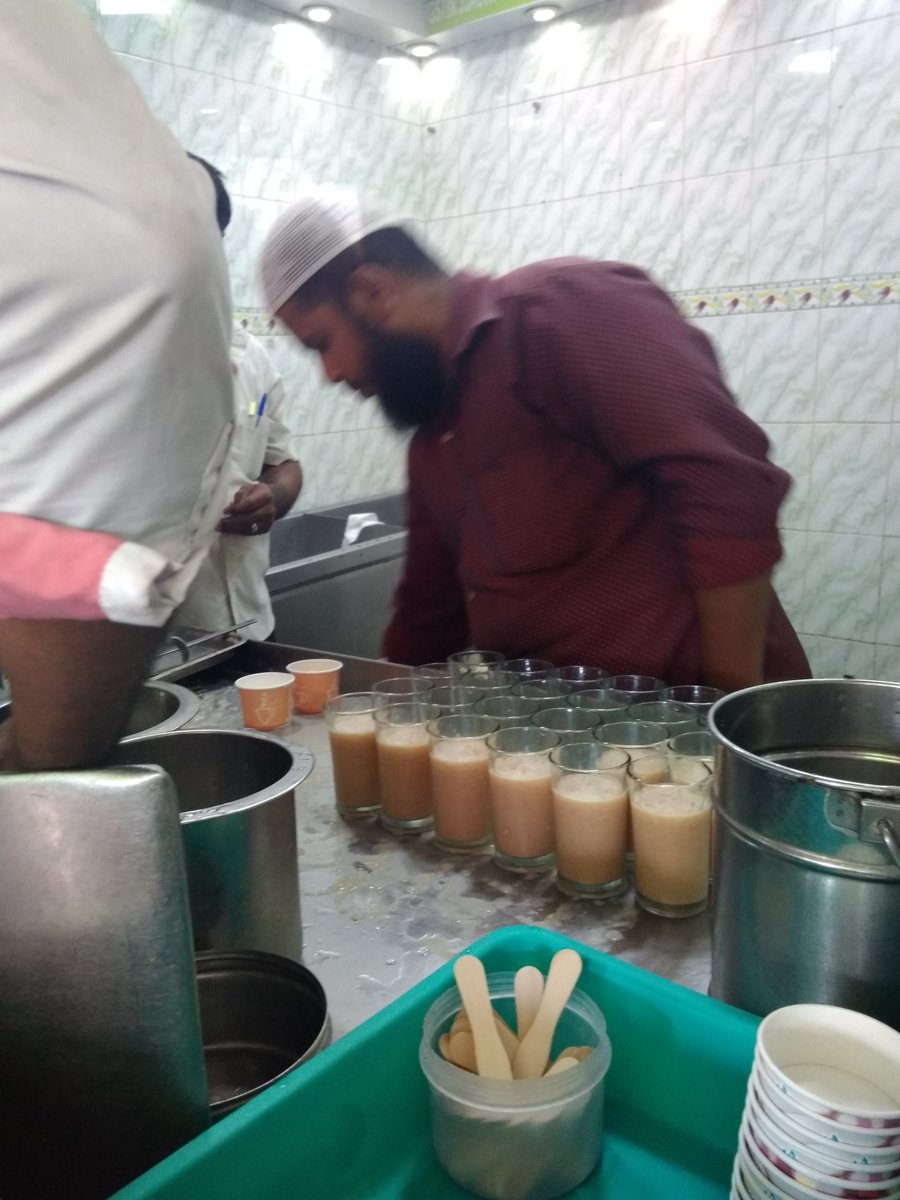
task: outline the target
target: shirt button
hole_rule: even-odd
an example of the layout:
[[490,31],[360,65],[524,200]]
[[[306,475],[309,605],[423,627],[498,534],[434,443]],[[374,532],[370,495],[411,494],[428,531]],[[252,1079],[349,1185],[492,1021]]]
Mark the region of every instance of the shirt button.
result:
[[439,441],[440,444],[445,444],[452,440],[455,435],[453,431],[447,431],[440,436]]
[[472,602],[476,598],[477,592],[471,589],[467,594],[466,598],[468,602]]

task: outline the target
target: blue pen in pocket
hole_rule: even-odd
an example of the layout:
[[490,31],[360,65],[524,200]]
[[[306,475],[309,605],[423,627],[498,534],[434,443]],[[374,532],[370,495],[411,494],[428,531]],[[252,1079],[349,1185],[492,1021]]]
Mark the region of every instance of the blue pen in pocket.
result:
[[258,426],[265,409],[267,400],[267,393],[264,393],[257,409],[255,426]]

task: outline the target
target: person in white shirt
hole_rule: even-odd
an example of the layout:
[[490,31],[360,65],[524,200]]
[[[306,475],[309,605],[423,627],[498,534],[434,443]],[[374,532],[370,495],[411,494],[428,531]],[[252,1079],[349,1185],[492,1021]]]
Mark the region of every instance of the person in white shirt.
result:
[[[284,390],[280,375],[260,342],[237,322],[232,323],[231,359],[234,382],[235,437],[232,446],[232,477],[240,483],[217,526],[217,535],[175,619],[177,625],[208,631],[224,630],[251,620],[254,624],[241,630],[242,636],[255,640],[266,640],[274,629],[274,615],[264,576],[269,564],[269,533],[275,521],[291,508],[302,488],[302,471],[290,448],[290,431],[283,422]],[[217,226],[223,237],[231,218],[231,202],[221,171],[197,155],[188,155],[206,170],[215,189]]]
[[0,6],[0,281],[0,667],[10,686],[13,716],[0,725],[0,771],[79,767],[101,761],[126,720],[164,626],[189,589],[232,489],[227,469],[234,417],[229,354],[231,296],[220,239],[210,218],[210,181],[148,107],[133,79],[70,0],[4,0]]

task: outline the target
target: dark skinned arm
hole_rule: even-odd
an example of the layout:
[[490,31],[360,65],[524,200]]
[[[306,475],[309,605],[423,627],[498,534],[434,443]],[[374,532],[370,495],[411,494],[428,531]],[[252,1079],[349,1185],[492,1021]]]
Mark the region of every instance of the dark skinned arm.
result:
[[85,767],[101,763],[117,738],[129,714],[163,632],[160,628],[119,624],[106,621],[0,619],[0,663],[7,678],[13,702],[13,717],[0,725],[0,771],[31,771]]
[[274,522],[289,510],[299,495],[302,485],[302,473],[299,463],[293,460],[289,460],[267,467],[262,472],[258,481],[241,486],[226,509],[218,526],[220,532],[242,536],[253,536],[269,532]]
[[772,593],[770,575],[766,573],[749,580],[718,588],[694,591],[694,596],[699,619],[702,683],[731,691],[762,683],[764,679],[764,657],[767,623]]

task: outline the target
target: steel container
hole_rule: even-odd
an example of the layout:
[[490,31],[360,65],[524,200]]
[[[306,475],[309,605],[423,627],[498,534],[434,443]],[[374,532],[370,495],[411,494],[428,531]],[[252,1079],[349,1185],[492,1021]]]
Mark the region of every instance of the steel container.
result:
[[[199,699],[193,692],[183,686],[157,681],[146,681],[136,696],[132,710],[123,728],[122,739],[149,733],[164,733],[180,728],[193,718],[199,709]],[[0,722],[7,720],[13,711],[11,701],[3,699],[0,703]]]
[[210,1112],[215,1121],[231,1112],[322,1050],[329,1042],[331,1029],[324,989],[313,973],[301,964],[279,956],[258,952],[207,952],[197,955],[196,970]]
[[311,753],[267,734],[247,731],[188,729],[158,735],[142,736],[118,743],[111,756],[113,763],[150,764],[161,767],[173,780],[178,797],[189,889],[195,950],[260,950],[299,960],[302,947],[294,789],[310,775],[314,761]]
[[0,775],[0,1194],[4,1200],[102,1200],[205,1129],[209,1123],[188,898],[177,804],[171,782],[160,770],[129,766],[111,769]]
[[820,1002],[857,1009],[900,1029],[900,684],[827,678],[768,684],[731,694],[714,704],[708,724],[715,741],[716,844],[712,906],[712,996],[761,1015],[794,1002]]

